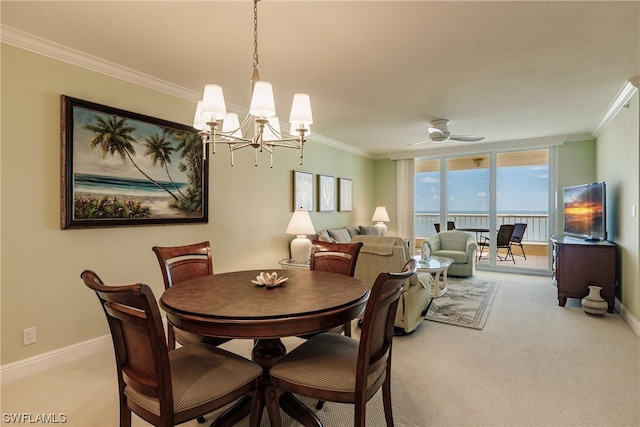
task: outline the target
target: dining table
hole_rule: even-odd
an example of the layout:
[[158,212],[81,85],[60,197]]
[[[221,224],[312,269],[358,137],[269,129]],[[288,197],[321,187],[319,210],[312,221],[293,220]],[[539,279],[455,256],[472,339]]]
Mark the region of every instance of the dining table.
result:
[[[333,273],[308,270],[246,270],[203,276],[181,282],[164,291],[160,299],[160,305],[166,313],[167,320],[173,327],[204,336],[254,340],[251,358],[263,368],[261,390],[257,393],[261,418],[264,405],[264,389],[269,383],[269,370],[287,351],[282,341],[282,337],[306,335],[328,330],[358,317],[363,313],[369,296],[369,290],[363,282],[353,277]],[[279,399],[282,409],[303,425],[323,425],[314,413],[291,394],[287,393]],[[221,415],[212,423],[213,427],[229,426],[238,422],[251,412],[251,398],[245,397]],[[279,286],[269,287],[253,283],[262,272],[276,273],[278,277],[287,277],[286,281]]]

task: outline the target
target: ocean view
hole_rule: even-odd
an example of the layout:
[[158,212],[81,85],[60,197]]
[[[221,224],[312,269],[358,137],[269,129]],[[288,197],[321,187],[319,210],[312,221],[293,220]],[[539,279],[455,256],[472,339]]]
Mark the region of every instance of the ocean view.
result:
[[[76,173],[74,176],[74,192],[79,193],[116,194],[124,194],[132,196],[145,197],[167,197],[168,193],[149,180],[145,179],[117,178],[117,177]],[[167,181],[157,181],[172,192],[176,192],[176,187],[181,190],[187,187],[188,183],[174,183]]]

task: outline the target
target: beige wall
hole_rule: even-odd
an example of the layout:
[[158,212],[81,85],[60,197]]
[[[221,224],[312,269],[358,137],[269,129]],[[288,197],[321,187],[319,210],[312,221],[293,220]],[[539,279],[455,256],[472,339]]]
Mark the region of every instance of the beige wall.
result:
[[[607,183],[607,217],[608,239],[617,244],[617,259],[619,271],[619,285],[616,293],[625,307],[636,319],[640,319],[640,255],[639,204],[640,160],[639,141],[640,119],[639,96],[637,91],[628,106],[620,111],[599,137],[597,143],[597,179]],[[636,210],[635,218],[632,214],[634,205]]]
[[[60,230],[60,95],[66,95],[179,123],[190,124],[193,116],[194,103],[2,44],[1,209],[1,313],[2,365],[85,341],[109,333],[95,295],[85,288],[79,277],[83,269],[93,269],[109,284],[149,283],[158,297],[163,290],[161,274],[151,247],[155,245],[178,245],[209,239],[213,246],[214,270],[219,271],[256,268],[277,269],[279,259],[288,257],[289,236],[283,234],[291,214],[291,173],[293,169],[352,179],[354,187],[354,208],[353,212],[311,213],[316,229],[353,224],[369,224],[375,205],[375,161],[311,141],[306,145],[304,166],[298,166],[296,150],[281,149],[276,153],[274,169],[268,168],[268,156],[263,156],[259,168],[252,165],[251,152],[238,152],[235,168],[230,166],[228,151],[221,149],[210,164],[210,207],[209,224],[72,230]],[[37,344],[22,346],[22,329],[36,326]]]

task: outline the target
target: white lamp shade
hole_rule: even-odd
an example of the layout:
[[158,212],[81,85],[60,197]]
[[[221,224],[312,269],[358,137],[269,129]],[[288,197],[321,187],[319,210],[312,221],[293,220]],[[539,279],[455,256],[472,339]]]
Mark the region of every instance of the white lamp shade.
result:
[[309,125],[313,123],[312,111],[311,109],[310,98],[308,94],[300,93],[296,93],[294,96],[291,110],[289,122],[292,123],[299,122],[305,125]]
[[372,218],[372,221],[382,222],[386,222],[390,221],[388,214],[385,207],[383,206],[378,206],[375,211]]
[[199,102],[198,100],[196,111],[194,117],[193,127],[198,130],[203,130],[207,127],[206,123],[206,119],[202,115],[202,100],[200,100]]
[[236,113],[228,113],[222,124],[222,132],[230,134],[236,137],[242,137],[242,131],[241,131],[238,117]]
[[222,89],[219,85],[209,84],[205,86],[202,102],[201,113],[207,121],[216,121],[224,119],[227,115],[226,106]]
[[309,261],[311,253],[311,241],[305,237],[306,235],[315,233],[315,229],[312,222],[308,211],[302,210],[296,210],[293,214],[289,223],[285,231],[286,234],[292,234],[298,236],[290,243],[291,259],[297,262],[305,263]]
[[372,218],[372,221],[377,221],[377,225],[376,223],[375,226],[378,230],[381,236],[385,236],[387,232],[387,226],[383,223],[390,221],[388,214],[384,206],[378,206],[376,209]]
[[263,81],[259,81],[254,84],[253,91],[249,112],[252,116],[259,117],[271,117],[276,115],[272,86],[270,83]]
[[303,235],[315,234],[315,229],[310,217],[308,211],[304,210],[296,210],[293,214],[287,227],[285,231],[286,234],[295,235]]
[[263,137],[263,141],[272,141],[279,140],[281,135],[280,126],[279,120],[277,116],[273,116],[268,118],[268,125],[264,125]]

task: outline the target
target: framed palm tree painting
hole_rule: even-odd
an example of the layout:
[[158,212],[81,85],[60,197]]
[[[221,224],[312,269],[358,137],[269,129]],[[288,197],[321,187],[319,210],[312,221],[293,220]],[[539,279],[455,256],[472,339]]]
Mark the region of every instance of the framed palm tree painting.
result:
[[62,95],[62,229],[79,228],[192,223],[208,222],[208,160],[204,158],[201,138],[192,127],[69,97]]

